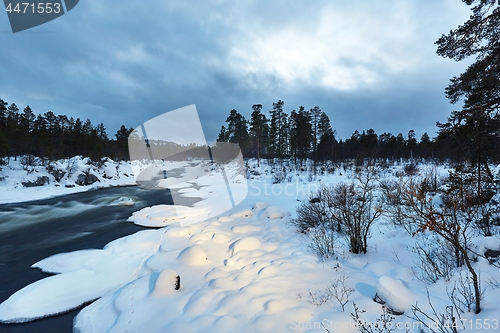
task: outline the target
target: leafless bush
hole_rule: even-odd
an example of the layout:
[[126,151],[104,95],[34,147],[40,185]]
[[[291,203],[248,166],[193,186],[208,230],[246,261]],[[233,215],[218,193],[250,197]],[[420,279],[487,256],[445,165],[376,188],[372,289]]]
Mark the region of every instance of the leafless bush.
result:
[[435,308],[432,303],[430,297],[428,289],[427,292],[427,296],[428,302],[430,309],[430,314],[421,309],[417,303],[411,307],[413,316],[404,315],[420,324],[421,328],[422,326],[421,332],[426,332],[422,329],[424,327],[433,333],[457,333],[458,323],[453,311],[453,306],[446,306],[446,313],[439,313]]
[[23,169],[29,173],[33,171],[33,167],[36,166],[36,157],[33,155],[29,154],[21,157],[20,161],[23,166]]
[[309,171],[311,172],[308,172],[307,179],[308,182],[312,182],[314,180],[314,176],[313,172]]
[[384,205],[384,213],[389,217],[392,224],[399,228],[403,228],[408,234],[413,235],[418,228],[418,223],[413,214],[410,213],[411,209],[404,201],[404,191],[406,191],[407,183],[401,176],[398,180],[386,180],[380,183],[380,188],[382,192],[382,196]]
[[453,271],[458,267],[453,248],[450,244],[431,234],[425,235],[419,233],[415,245],[411,247],[411,251],[418,255],[418,261],[415,262],[416,268],[414,271],[416,277],[423,282],[431,284],[442,278],[449,279]]
[[349,298],[351,294],[356,290],[350,287],[347,287],[345,283],[348,277],[344,274],[333,282],[331,284],[327,289],[328,293],[332,294],[333,296],[341,306],[343,312],[345,310],[345,305],[349,302]]
[[488,279],[487,283],[489,284],[491,288],[496,289],[500,289],[500,282],[498,281],[494,278],[489,278],[491,279]]
[[331,193],[329,206],[332,210],[332,218],[340,225],[342,225],[348,239],[351,253],[367,253],[367,241],[371,226],[382,213],[374,194],[374,179],[372,173],[368,172],[357,176],[357,184],[353,183],[349,184],[340,184],[334,187],[330,187],[329,192]]
[[418,166],[416,164],[412,163],[405,165],[404,171],[406,175],[414,175],[418,174],[419,170]]
[[301,232],[308,232],[319,226],[323,227],[330,230],[335,230],[340,233],[341,227],[340,223],[337,223],[334,227],[333,208],[331,205],[332,199],[332,186],[326,186],[322,185],[317,191],[312,193],[307,201],[303,202],[297,209],[297,218],[289,221],[298,227]]
[[[360,314],[365,313],[365,310],[360,310],[353,302],[354,312],[350,314],[355,324],[358,331],[362,333],[391,333],[397,327],[392,322],[395,318],[387,312],[385,307],[383,308],[384,310],[383,314],[373,323],[365,320],[361,318]],[[408,328],[406,331],[408,332]]]
[[432,165],[432,166],[425,168],[423,172],[423,182],[425,187],[428,192],[436,192],[444,183],[444,179],[443,177],[439,175],[436,165]]
[[278,184],[284,182],[287,178],[288,173],[286,172],[285,168],[281,168],[283,169],[277,170],[273,173],[272,179],[272,183],[274,184]]
[[474,209],[472,219],[473,217],[473,226],[478,230],[481,235],[486,236],[492,236],[499,233],[500,229],[500,203],[498,202],[496,197],[492,197],[489,201],[477,206],[473,207]]
[[464,198],[468,198],[467,194],[462,191],[454,191],[452,187],[438,195],[434,195],[427,192],[422,182],[411,180],[404,184],[404,188],[400,198],[402,203],[405,208],[403,213],[411,220],[415,222],[419,229],[413,234],[431,232],[438,236],[441,241],[451,246],[452,250],[457,266],[465,265],[470,272],[476,298],[475,310],[477,315],[481,309],[480,302],[480,292],[478,276],[471,262],[470,240],[473,220],[470,215],[475,206],[465,203],[464,205]]
[[333,231],[329,228],[328,229],[323,226],[318,226],[311,231],[309,235],[311,239],[309,246],[313,252],[317,254],[322,257],[328,258],[333,257],[337,249],[335,242],[335,235]]
[[309,302],[314,305],[319,306],[333,299],[335,299],[340,305],[343,311],[345,311],[345,306],[349,301],[350,295],[356,290],[346,285],[347,276],[344,274],[339,277],[323,290],[318,292],[309,291]]
[[[465,311],[470,312],[472,311],[476,302],[476,297],[470,275],[467,273],[464,277],[461,271],[459,277],[455,282],[453,287],[451,291],[447,290],[447,294],[455,309],[458,315],[460,316],[460,313],[464,313]],[[484,289],[481,289],[481,295],[480,293],[481,300],[484,296]]]

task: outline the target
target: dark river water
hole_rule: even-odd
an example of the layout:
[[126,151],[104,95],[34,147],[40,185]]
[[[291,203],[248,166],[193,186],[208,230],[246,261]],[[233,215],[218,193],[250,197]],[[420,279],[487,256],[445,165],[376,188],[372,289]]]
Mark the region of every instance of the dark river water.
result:
[[[49,275],[29,267],[38,261],[54,254],[92,248],[101,248],[113,240],[146,229],[125,221],[133,212],[147,206],[162,204],[173,204],[168,190],[147,190],[136,186],[102,189],[43,200],[14,204],[0,204],[0,303],[18,290]],[[72,332],[73,319],[80,309],[67,313],[23,324],[0,324],[0,332]],[[121,197],[132,198],[136,203],[132,206],[109,205]]]

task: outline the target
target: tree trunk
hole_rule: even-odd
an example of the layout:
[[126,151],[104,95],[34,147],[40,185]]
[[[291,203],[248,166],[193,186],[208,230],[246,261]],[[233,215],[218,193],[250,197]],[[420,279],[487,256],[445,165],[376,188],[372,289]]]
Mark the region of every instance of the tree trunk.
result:
[[467,252],[464,248],[460,248],[464,256],[466,265],[468,269],[472,276],[473,286],[474,286],[475,298],[475,314],[479,314],[481,310],[481,291],[480,289],[478,276],[471,264]]

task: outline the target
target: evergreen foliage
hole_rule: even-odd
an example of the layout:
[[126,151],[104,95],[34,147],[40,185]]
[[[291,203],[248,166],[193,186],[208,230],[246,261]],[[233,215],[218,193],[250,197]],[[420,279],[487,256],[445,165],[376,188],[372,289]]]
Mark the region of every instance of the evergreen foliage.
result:
[[116,140],[110,140],[103,122],[94,126],[89,118],[85,120],[69,118],[65,115],[57,115],[51,111],[36,115],[28,105],[21,112],[15,103],[10,104],[0,99],[0,163],[7,163],[12,158],[16,160],[18,156],[27,156],[27,161],[32,161],[35,156],[45,160],[53,160],[81,155],[96,159],[106,156],[118,159],[128,159],[128,146],[127,139],[132,130],[122,126],[116,134]]

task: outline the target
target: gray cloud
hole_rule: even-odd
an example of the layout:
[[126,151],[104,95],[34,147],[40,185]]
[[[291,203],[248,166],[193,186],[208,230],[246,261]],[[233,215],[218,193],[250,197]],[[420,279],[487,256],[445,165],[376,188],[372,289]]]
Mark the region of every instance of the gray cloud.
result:
[[345,2],[333,5],[331,1],[300,2],[278,1],[156,1],[140,2],[129,0],[114,1],[84,0],[71,12],[56,20],[25,32],[10,34],[6,15],[0,17],[2,78],[0,82],[0,98],[24,106],[28,103],[35,112],[43,113],[49,110],[74,117],[89,118],[95,123],[104,122],[111,137],[122,123],[131,128],[162,113],[195,103],[208,139],[213,141],[232,107],[249,117],[253,103],[260,103],[269,111],[272,102],[283,99],[287,113],[303,104],[307,109],[317,105],[327,112],[340,138],[347,138],[355,130],[373,128],[378,133],[389,132],[406,134],[412,128],[420,135],[426,130],[433,137],[436,121],[444,121],[451,110],[459,107],[449,105],[442,94],[449,78],[460,73],[466,65],[439,58],[435,53],[434,40],[464,21],[470,15],[465,5],[453,0],[420,1],[414,0],[386,0]]

